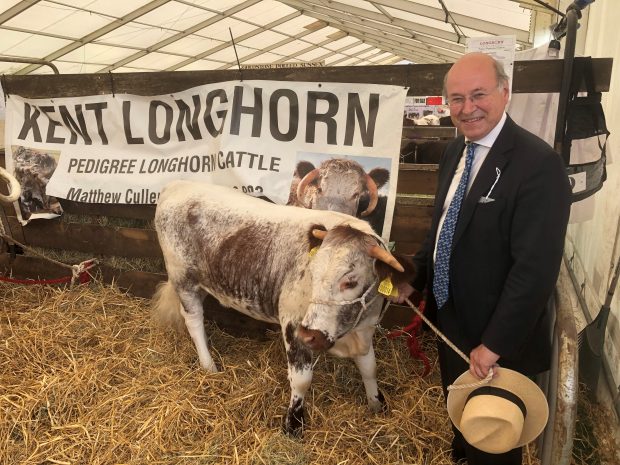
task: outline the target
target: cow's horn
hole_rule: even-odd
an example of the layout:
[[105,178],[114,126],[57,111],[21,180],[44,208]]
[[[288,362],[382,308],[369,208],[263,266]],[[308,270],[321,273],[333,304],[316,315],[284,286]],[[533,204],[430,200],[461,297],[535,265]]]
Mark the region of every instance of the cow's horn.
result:
[[361,213],[362,218],[363,217],[370,215],[374,210],[377,205],[378,199],[378,191],[377,186],[375,182],[370,175],[366,174],[366,181],[367,187],[369,194],[369,203],[367,209]]
[[323,241],[327,234],[327,231],[318,229],[313,229],[312,231],[312,235],[316,238]]
[[16,201],[20,196],[21,192],[21,188],[19,182],[7,171],[4,168],[0,167],[0,177],[7,181],[9,188],[9,195],[0,194],[0,202],[10,203]]
[[297,186],[297,199],[301,206],[305,208],[310,208],[304,201],[305,191],[308,185],[314,181],[318,177],[320,169],[316,168],[311,171],[307,173]]
[[402,266],[388,251],[381,247],[377,245],[372,245],[369,250],[369,255],[374,258],[380,260],[400,272],[404,272],[404,268]]

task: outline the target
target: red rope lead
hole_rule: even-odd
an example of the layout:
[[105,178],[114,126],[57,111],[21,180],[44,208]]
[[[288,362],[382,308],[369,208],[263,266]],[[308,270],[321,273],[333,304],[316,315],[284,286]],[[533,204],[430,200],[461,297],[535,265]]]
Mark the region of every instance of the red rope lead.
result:
[[[388,333],[387,338],[394,339],[406,334],[407,338],[405,342],[408,347],[411,357],[418,360],[421,360],[424,365],[423,377],[430,373],[431,369],[430,361],[421,347],[418,337],[417,338],[422,326],[422,320],[420,316],[415,313],[410,324],[401,330],[395,330]],[[418,309],[423,314],[425,307],[425,302],[424,300],[420,302]]]
[[[20,279],[8,277],[0,276],[0,281],[12,283],[16,284],[37,285],[50,285],[66,283],[71,282],[73,278],[72,274],[71,276],[66,276],[61,278],[36,280],[32,279]],[[85,268],[79,275],[79,284],[85,284],[91,280],[91,276],[88,270],[96,263],[92,260],[90,261],[84,262]]]

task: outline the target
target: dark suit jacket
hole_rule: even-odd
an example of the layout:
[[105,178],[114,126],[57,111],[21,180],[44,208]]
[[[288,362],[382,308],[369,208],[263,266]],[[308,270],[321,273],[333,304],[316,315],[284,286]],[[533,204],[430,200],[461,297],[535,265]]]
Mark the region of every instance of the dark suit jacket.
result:
[[[462,206],[453,241],[450,265],[450,299],[448,304],[438,312],[442,330],[467,354],[481,342],[500,356],[499,365],[527,374],[534,374],[548,369],[550,361],[552,316],[546,305],[557,280],[570,208],[570,186],[561,158],[547,143],[516,125],[509,117],[480,169]],[[464,138],[460,135],[446,150],[439,167],[439,178],[430,233],[415,259],[419,274],[413,284],[416,289],[429,288],[428,304],[431,313],[436,305],[432,295],[433,255],[438,224],[447,192],[464,148]],[[480,203],[480,198],[486,195],[497,178],[496,167],[502,172],[490,195],[492,202]]]

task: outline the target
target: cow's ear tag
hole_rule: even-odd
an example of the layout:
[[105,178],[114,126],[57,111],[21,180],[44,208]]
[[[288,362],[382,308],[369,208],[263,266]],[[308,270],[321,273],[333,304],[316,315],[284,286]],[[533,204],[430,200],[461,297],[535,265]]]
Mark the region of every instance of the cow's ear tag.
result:
[[378,289],[378,292],[386,296],[390,296],[395,289],[391,280],[390,275],[380,282]]
[[317,246],[315,247],[313,247],[308,253],[309,257],[312,258],[315,256],[318,251],[319,247]]

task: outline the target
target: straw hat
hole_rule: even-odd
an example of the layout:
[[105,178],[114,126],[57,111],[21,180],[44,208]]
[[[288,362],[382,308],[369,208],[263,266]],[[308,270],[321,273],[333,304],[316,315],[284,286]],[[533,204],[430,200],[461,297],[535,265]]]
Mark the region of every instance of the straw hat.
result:
[[[524,375],[506,368],[500,368],[497,376],[485,385],[449,390],[447,404],[448,413],[453,423],[471,445],[485,452],[499,454],[524,445],[535,439],[543,431],[548,419],[548,405],[544,394],[536,384]],[[480,381],[467,371],[454,381],[454,386],[472,384]]]

